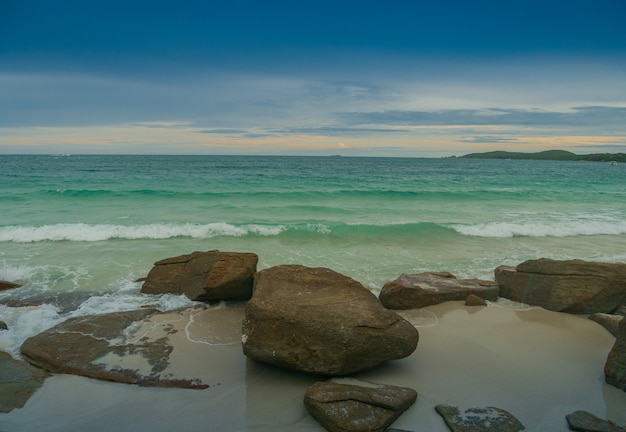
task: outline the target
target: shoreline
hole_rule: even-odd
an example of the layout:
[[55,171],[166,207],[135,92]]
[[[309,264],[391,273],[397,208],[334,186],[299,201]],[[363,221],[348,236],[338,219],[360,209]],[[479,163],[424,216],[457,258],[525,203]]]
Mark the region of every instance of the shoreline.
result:
[[[409,430],[449,431],[434,409],[435,405],[443,403],[465,408],[493,406],[505,409],[518,418],[528,431],[568,431],[565,415],[577,410],[585,410],[621,425],[626,424],[626,393],[604,383],[603,366],[615,339],[608,331],[585,316],[553,312],[537,307],[518,309],[493,303],[485,307],[467,307],[461,302],[449,302],[402,312],[403,316],[419,328],[420,338],[416,351],[406,358],[389,362],[371,370],[352,375],[357,379],[383,384],[411,387],[418,392],[418,400],[391,427]],[[323,431],[322,427],[306,412],[302,400],[309,385],[326,379],[279,369],[250,360],[243,355],[240,342],[227,332],[226,340],[200,340],[194,336],[194,326],[228,322],[231,329],[244,311],[240,308],[227,306],[214,315],[202,314],[192,321],[167,322],[179,330],[173,340],[172,372],[202,377],[211,386],[203,391],[144,387],[98,381],[77,376],[56,375],[48,379],[23,408],[0,416],[0,430],[29,431],[36,428],[48,431],[95,431],[148,429],[158,431],[180,426],[186,430],[271,431]]]

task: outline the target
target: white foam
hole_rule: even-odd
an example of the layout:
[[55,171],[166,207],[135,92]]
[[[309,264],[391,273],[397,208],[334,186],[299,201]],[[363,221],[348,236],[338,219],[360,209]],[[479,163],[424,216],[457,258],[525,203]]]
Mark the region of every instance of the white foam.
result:
[[581,220],[540,221],[518,222],[495,222],[483,224],[467,225],[455,225],[451,227],[459,233],[468,236],[498,238],[525,237],[566,237],[586,235],[586,236],[597,235],[617,235],[626,234],[626,221],[590,220]]
[[13,308],[0,304],[0,315],[3,321],[7,324],[8,330],[0,331],[0,351],[4,351],[15,357],[19,357],[19,348],[25,340],[50,328],[64,320],[59,313],[57,308],[51,305],[46,304],[38,306],[30,306]]
[[26,243],[44,241],[79,241],[92,242],[113,239],[165,239],[177,237],[187,237],[200,239],[221,236],[239,237],[251,234],[266,236],[278,235],[286,229],[281,225],[271,225],[267,226],[255,224],[243,225],[239,226],[223,222],[205,224],[192,224],[158,223],[132,226],[109,224],[86,224],[82,223],[46,225],[42,226],[9,226],[0,228],[0,242]]

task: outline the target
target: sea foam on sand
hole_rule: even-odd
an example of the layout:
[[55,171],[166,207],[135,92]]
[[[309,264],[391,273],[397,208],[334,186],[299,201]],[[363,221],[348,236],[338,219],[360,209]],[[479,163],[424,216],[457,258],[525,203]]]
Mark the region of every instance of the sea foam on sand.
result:
[[[577,410],[585,410],[620,424],[626,424],[626,393],[604,383],[603,366],[615,339],[603,327],[585,317],[553,312],[538,308],[514,308],[491,304],[486,307],[466,307],[460,302],[447,303],[402,313],[419,328],[420,340],[416,351],[407,358],[390,362],[372,370],[354,375],[359,380],[414,388],[418,393],[418,401],[394,423],[393,427],[409,430],[449,431],[433,407],[441,403],[467,408],[493,406],[507,410],[521,421],[528,431],[568,431],[565,415]],[[240,304],[188,313],[162,321],[177,328],[171,360],[172,372],[197,377],[211,386],[204,390],[149,388],[103,382],[67,375],[57,375],[49,379],[24,407],[0,416],[0,430],[21,431],[169,431],[173,428],[189,431],[320,431],[324,430],[306,412],[302,401],[306,388],[321,378],[279,369],[246,359],[241,350],[239,322],[244,313]]]

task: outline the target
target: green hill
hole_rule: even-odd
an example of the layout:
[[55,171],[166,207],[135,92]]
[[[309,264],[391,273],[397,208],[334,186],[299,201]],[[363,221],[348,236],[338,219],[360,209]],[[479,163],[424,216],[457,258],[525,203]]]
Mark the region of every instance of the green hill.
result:
[[501,151],[496,151],[481,153],[472,153],[460,157],[467,158],[494,159],[509,159],[532,160],[551,160],[574,161],[592,161],[607,162],[611,161],[622,162],[626,162],[626,153],[602,153],[582,155],[578,155],[568,151],[560,150],[550,150],[534,153],[515,152]]

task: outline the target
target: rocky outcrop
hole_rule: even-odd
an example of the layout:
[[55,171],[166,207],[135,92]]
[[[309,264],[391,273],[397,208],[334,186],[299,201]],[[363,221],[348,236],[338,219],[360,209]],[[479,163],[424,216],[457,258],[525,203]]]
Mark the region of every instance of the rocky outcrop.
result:
[[22,408],[30,398],[41,386],[45,380],[50,374],[25,362],[13,359],[9,354],[0,351],[0,412],[9,412],[17,408]]
[[620,263],[606,263],[590,262],[579,260],[569,260],[561,261],[542,258],[537,260],[531,260],[521,263],[516,267],[500,266],[495,271],[495,278],[500,287],[500,296],[519,302],[543,307],[548,310],[573,313],[611,313],[626,304],[626,264]]
[[[169,365],[169,356],[173,349],[168,339],[168,335],[177,331],[169,327],[162,327],[163,335],[156,331],[160,326],[156,323],[149,323],[149,331],[140,331],[142,322],[151,318],[160,312],[152,308],[127,312],[119,312],[93,316],[73,318],[26,340],[21,347],[22,357],[33,365],[54,373],[65,373],[79,375],[101,380],[148,386],[195,388],[206,388],[207,386],[194,380],[173,378],[167,370]],[[158,337],[149,337],[148,333],[158,335]]]
[[403,274],[393,281],[386,283],[383,287],[379,296],[381,303],[386,307],[392,309],[409,309],[418,308],[450,301],[464,300],[472,294],[490,301],[495,301],[498,296],[498,286],[495,282],[477,279],[458,279],[453,275],[447,272],[427,272],[418,274]]
[[605,379],[607,383],[625,391],[626,391],[626,319],[623,319],[620,323],[617,336],[616,341],[608,355],[607,360],[604,367]]
[[355,380],[350,380],[346,382],[319,382],[312,385],[307,391],[304,398],[304,404],[309,412],[328,432],[350,432],[355,431],[382,432],[416,401],[417,394],[413,389],[368,383]]
[[624,317],[620,315],[609,314],[601,313],[596,313],[589,316],[590,319],[596,322],[601,325],[614,336],[618,337],[617,336],[620,322],[622,321]]
[[2,280],[0,280],[0,291],[3,291],[16,288],[21,287],[21,285],[6,281]]
[[570,430],[582,432],[626,432],[626,428],[617,426],[616,424],[610,421],[604,420],[589,413],[584,411],[575,411],[575,412],[566,416],[569,427]]
[[258,255],[251,253],[221,252],[217,250],[205,252],[194,252],[190,254],[166,259],[156,262],[143,283],[141,292],[149,294],[161,294],[165,293],[182,294],[195,301],[246,300],[250,298],[252,293],[253,280],[258,260]]
[[502,409],[493,407],[477,408],[470,408],[461,413],[457,407],[446,405],[437,405],[435,408],[436,412],[441,415],[452,432],[517,432],[525,429],[523,425],[512,415],[508,412]]
[[417,346],[418,332],[411,324],[392,311],[384,308],[372,293],[355,280],[325,268],[311,268],[298,265],[283,265],[259,271],[255,277],[254,293],[246,308],[242,337],[244,354],[255,360],[308,373],[332,376],[344,375],[368,369],[388,360],[403,358],[411,354]]

